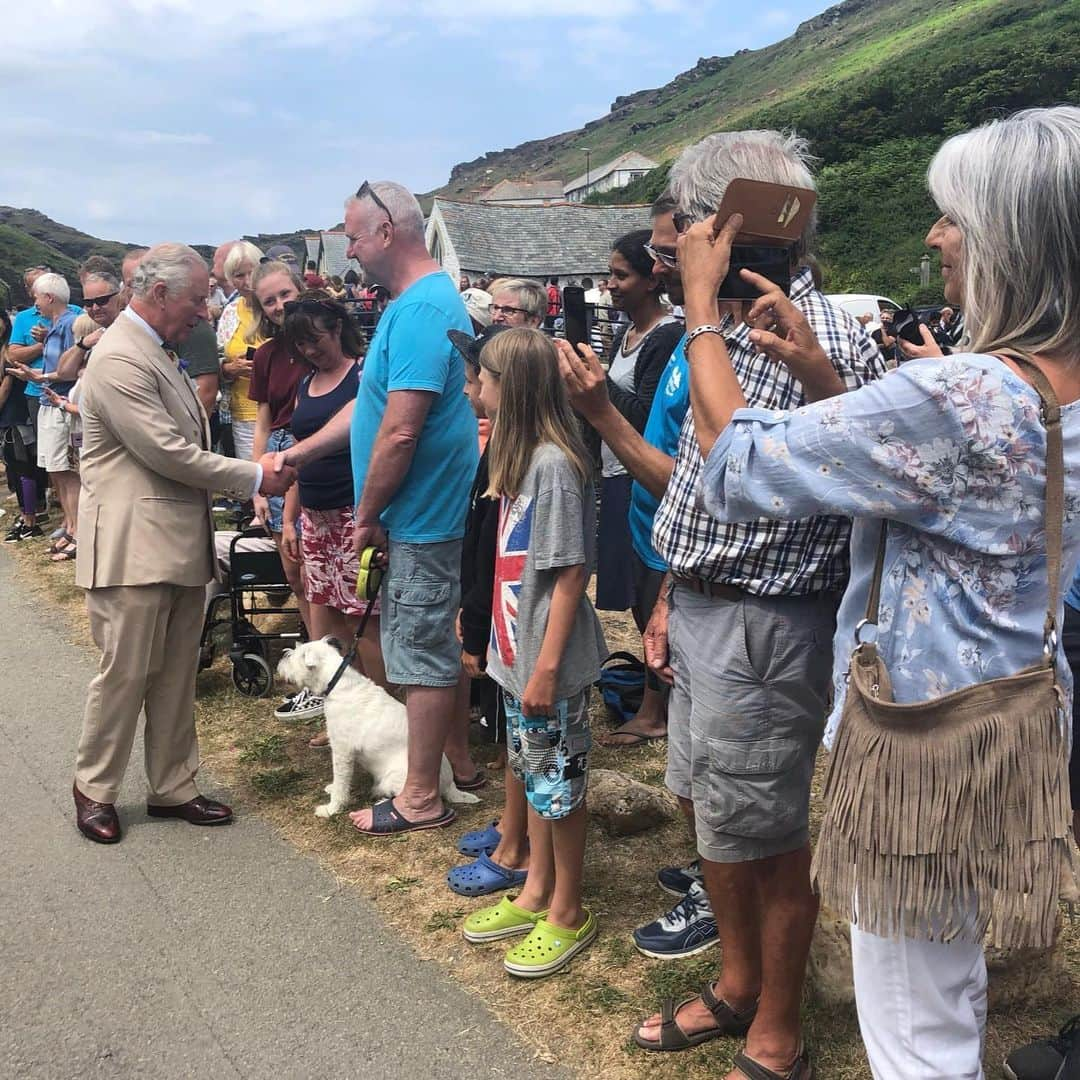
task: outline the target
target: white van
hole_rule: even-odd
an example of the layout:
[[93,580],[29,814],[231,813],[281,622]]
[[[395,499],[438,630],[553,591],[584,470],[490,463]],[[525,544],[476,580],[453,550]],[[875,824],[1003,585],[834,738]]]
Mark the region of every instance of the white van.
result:
[[880,310],[887,310],[895,311],[902,306],[884,296],[869,294],[828,294],[825,298],[835,306],[843,310],[857,320],[861,315],[867,314],[871,316],[870,322],[873,327],[880,326]]

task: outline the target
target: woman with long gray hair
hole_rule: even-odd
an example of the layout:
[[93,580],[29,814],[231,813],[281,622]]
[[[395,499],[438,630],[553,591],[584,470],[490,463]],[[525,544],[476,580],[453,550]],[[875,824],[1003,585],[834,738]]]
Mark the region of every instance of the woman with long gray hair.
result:
[[[700,496],[718,521],[789,520],[824,513],[853,517],[851,579],[839,611],[834,657],[834,707],[826,734],[832,753],[813,877],[824,903],[850,917],[858,1017],[873,1073],[879,1080],[980,1078],[987,983],[982,944],[1047,947],[1055,937],[1059,878],[1071,840],[1067,761],[1071,674],[1059,642],[1063,598],[1080,557],[1080,203],[1080,107],[1029,110],[954,137],[941,146],[928,171],[929,190],[942,215],[926,238],[941,257],[945,298],[965,309],[965,352],[911,361],[877,382],[791,412],[747,409],[720,335],[715,301],[740,220],[701,223],[679,239],[679,260],[685,287],[693,417],[705,465]],[[776,329],[752,332],[757,346],[801,377],[825,359],[807,324],[779,289],[750,274],[763,293],[748,316]],[[803,1052],[793,1047],[798,1077],[811,1075]]]

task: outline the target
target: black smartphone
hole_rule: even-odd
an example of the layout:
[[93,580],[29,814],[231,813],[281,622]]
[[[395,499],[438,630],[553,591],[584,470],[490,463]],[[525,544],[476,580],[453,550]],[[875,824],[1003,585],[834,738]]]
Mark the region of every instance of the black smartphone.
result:
[[912,344],[923,345],[924,343],[920,328],[923,324],[917,315],[908,308],[900,308],[895,311],[892,327],[892,336],[899,337]]
[[566,286],[562,292],[565,339],[573,346],[590,343],[589,315],[585,299],[585,290],[580,286]]
[[790,292],[791,276],[791,249],[787,247],[736,244],[732,246],[729,270],[718,291],[718,298],[724,300],[757,300],[761,294],[755,287],[741,277],[739,271],[745,268],[768,279],[779,286],[786,295]]

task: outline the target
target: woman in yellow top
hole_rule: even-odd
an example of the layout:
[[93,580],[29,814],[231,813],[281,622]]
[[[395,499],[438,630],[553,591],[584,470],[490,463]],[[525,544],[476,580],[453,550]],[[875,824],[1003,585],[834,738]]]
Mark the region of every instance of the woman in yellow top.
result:
[[262,258],[262,252],[250,242],[242,241],[233,246],[224,263],[225,278],[238,295],[225,309],[218,324],[218,343],[222,356],[222,372],[229,385],[229,406],[232,418],[232,431],[236,458],[251,460],[258,405],[249,398],[250,376],[255,349],[266,339],[258,334],[258,322],[252,304],[252,277]]

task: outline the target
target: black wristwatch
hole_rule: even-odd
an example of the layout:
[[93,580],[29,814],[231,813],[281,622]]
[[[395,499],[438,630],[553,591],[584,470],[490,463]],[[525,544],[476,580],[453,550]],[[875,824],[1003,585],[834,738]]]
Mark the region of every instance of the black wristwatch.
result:
[[75,343],[77,348],[84,352],[90,352],[92,347],[91,347],[84,344],[84,338],[80,338]]

